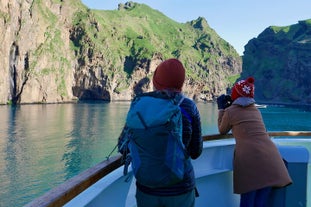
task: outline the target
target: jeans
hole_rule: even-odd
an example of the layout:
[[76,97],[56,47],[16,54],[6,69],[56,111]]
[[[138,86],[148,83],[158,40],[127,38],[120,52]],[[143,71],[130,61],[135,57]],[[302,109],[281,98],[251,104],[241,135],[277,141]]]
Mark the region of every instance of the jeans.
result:
[[272,187],[267,187],[265,188],[264,188],[249,192],[242,194],[241,195],[240,203],[240,207],[268,207],[266,204],[269,198],[270,192],[271,194]]

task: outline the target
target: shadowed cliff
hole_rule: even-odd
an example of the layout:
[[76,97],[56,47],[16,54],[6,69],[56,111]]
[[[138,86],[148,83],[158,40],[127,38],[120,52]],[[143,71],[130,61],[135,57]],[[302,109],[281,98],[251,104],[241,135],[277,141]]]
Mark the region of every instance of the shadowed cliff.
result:
[[300,21],[296,24],[291,25],[284,27],[271,26],[266,29],[256,38],[249,41],[245,48],[243,59],[243,71],[240,77],[254,76],[256,80],[255,84],[256,86],[255,97],[257,101],[269,103],[311,104],[311,86],[310,82],[311,72],[311,19],[303,21]]

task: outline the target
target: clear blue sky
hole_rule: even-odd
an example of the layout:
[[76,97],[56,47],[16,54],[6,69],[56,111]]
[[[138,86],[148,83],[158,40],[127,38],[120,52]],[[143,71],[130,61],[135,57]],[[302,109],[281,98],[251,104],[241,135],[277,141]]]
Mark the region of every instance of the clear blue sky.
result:
[[[270,26],[286,26],[298,23],[299,20],[311,19],[311,0],[233,0],[136,0],[137,3],[143,3],[161,12],[165,15],[178,22],[183,23],[202,17],[206,19],[210,27],[214,29],[218,34],[222,38],[231,44],[241,56],[243,53],[244,47],[250,39],[257,37],[264,29]],[[85,5],[92,9],[109,10],[116,10],[119,3],[123,3],[128,2],[123,0],[81,0]]]

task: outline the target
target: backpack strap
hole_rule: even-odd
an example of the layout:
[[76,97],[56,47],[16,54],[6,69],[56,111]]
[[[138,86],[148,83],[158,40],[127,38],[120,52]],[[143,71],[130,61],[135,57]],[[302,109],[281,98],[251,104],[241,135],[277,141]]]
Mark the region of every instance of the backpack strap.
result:
[[[181,93],[180,93],[175,96],[174,101],[177,105],[178,106],[179,106],[182,116],[186,115],[187,120],[188,118],[189,115],[187,114],[188,113],[184,114],[185,110],[180,106],[183,101],[185,98],[185,96]],[[185,157],[186,158],[188,159],[190,157],[183,142],[182,137],[181,140],[177,140],[178,143],[182,149]]]
[[177,103],[178,106],[182,105],[181,104],[185,98],[186,97],[182,94],[177,94],[175,97],[175,99]]
[[146,123],[141,114],[141,113],[138,112],[136,113],[139,119],[143,125],[146,130],[148,127]]

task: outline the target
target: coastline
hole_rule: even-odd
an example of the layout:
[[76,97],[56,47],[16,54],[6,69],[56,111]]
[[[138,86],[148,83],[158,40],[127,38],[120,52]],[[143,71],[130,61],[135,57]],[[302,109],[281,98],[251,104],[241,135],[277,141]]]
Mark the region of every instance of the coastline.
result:
[[262,104],[264,105],[279,106],[283,106],[298,107],[310,107],[311,110],[311,104],[306,103],[294,102],[293,103],[287,102],[276,102],[270,101],[272,102],[266,101],[256,101],[256,103],[262,105]]

